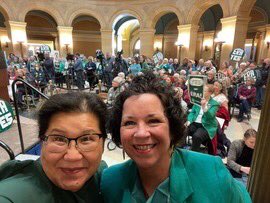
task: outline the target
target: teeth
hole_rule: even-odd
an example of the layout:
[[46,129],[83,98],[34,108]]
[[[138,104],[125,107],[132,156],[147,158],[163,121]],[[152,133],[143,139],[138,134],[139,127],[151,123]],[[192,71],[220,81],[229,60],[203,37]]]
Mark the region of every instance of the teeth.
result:
[[136,149],[141,150],[148,150],[154,147],[154,144],[150,145],[142,145],[144,146],[140,145],[141,146],[135,145],[135,147]]

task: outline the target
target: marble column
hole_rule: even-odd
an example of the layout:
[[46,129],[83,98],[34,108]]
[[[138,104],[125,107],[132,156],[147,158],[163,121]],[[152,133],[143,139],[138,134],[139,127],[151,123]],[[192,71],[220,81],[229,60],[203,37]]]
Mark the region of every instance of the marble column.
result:
[[256,145],[254,150],[250,177],[248,183],[248,190],[252,198],[252,202],[256,203],[269,202],[270,198],[270,149],[269,145],[270,141],[270,121],[269,117],[270,101],[270,78],[268,78],[268,82],[265,93],[266,93],[261,114],[260,119],[256,141]]
[[59,38],[59,47],[58,45],[59,51],[61,56],[64,57],[68,54],[66,53],[73,53],[73,40],[72,33],[73,27],[63,26],[59,26],[57,27]]
[[102,51],[104,54],[108,52],[109,53],[115,54],[113,52],[113,45],[112,47],[113,39],[112,41],[113,37],[113,30],[111,29],[102,29],[100,30],[101,32],[101,41]]
[[148,57],[152,58],[154,51],[154,45],[155,29],[147,28],[143,28],[139,30],[140,40],[140,46],[141,44],[140,50],[140,54],[144,55]]
[[250,18],[246,18],[237,16],[230,16],[232,17],[222,18],[221,20],[222,28],[221,32],[220,39],[225,42],[222,46],[222,50],[220,60],[220,64],[225,61],[229,61],[230,55],[233,49],[237,48],[241,48],[244,49],[248,26],[248,24],[250,20]]
[[9,101],[8,89],[7,87],[9,83],[7,69],[6,65],[6,61],[4,59],[3,55],[4,55],[0,46],[0,52],[2,59],[0,59],[0,99],[2,99],[6,101]]
[[27,43],[26,26],[26,22],[10,21],[8,21],[8,26],[10,31],[12,46],[13,53],[17,56],[27,56]]
[[178,28],[178,40],[177,40],[179,44],[183,45],[183,47],[181,49],[181,59],[185,58],[186,57],[193,60],[195,59],[196,50],[197,40],[197,34],[199,27],[198,25],[192,24],[186,24],[184,25],[180,25],[176,28]]
[[262,32],[261,37],[261,43],[260,52],[258,56],[259,61],[260,60],[265,58],[269,58],[270,56],[270,46],[268,46],[267,42],[270,42],[270,26],[269,24],[264,28],[261,29],[263,30],[259,30]]

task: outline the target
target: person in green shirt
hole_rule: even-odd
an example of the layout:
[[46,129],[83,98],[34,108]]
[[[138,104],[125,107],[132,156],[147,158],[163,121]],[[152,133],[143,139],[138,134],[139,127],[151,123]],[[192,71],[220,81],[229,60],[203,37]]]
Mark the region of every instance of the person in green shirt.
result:
[[43,104],[38,113],[39,137],[42,146],[40,159],[36,161],[9,161],[0,167],[0,203],[10,202],[17,203],[27,203],[31,202],[48,203],[58,202],[68,203],[103,202],[99,189],[100,187],[100,176],[104,168],[108,167],[105,162],[101,162],[102,155],[104,148],[104,141],[107,135],[105,126],[106,118],[106,106],[101,99],[94,94],[90,94],[79,92],[75,93],[58,94],[53,96]]
[[167,202],[174,203],[195,203],[216,202],[229,203],[227,202],[247,203],[251,202],[250,197],[243,185],[232,178],[229,172],[223,164],[220,158],[195,152],[184,150],[177,147],[184,136],[185,128],[183,114],[180,102],[172,88],[161,82],[153,75],[136,76],[129,87],[117,97],[110,117],[109,128],[113,140],[117,146],[121,146],[131,159],[126,162],[113,166],[103,171],[101,183],[101,191],[104,197],[105,203],[156,203],[158,202],[163,203]]

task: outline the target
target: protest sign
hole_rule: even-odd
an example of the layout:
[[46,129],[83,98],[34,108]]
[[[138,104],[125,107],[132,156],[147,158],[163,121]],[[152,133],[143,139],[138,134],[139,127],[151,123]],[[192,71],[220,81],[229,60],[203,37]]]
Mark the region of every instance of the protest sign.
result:
[[242,81],[245,82],[246,82],[247,78],[251,78],[255,81],[254,82],[258,79],[259,75],[258,76],[258,71],[252,70],[247,71],[245,74],[242,75]]
[[230,55],[230,60],[232,61],[239,62],[242,58],[243,60],[244,55],[245,57],[245,52],[244,50],[240,48],[237,48],[233,50]]
[[201,100],[204,96],[204,87],[206,83],[207,79],[207,77],[203,75],[190,75],[188,81],[188,89],[191,101],[191,103],[198,105],[201,105]]
[[155,64],[158,63],[159,60],[163,60],[163,54],[161,52],[157,52],[157,53],[153,55],[154,62]]
[[0,133],[5,131],[9,129],[11,126],[13,121],[14,115],[13,110],[10,104],[7,102],[3,100],[0,100]]

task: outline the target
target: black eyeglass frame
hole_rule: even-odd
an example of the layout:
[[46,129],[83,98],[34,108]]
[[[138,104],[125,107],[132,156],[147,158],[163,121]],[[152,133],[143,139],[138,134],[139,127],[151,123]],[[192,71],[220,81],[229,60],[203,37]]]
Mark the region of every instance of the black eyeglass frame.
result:
[[60,137],[64,138],[68,140],[68,143],[67,143],[69,147],[70,142],[73,140],[75,141],[77,147],[77,144],[78,146],[77,140],[81,138],[82,137],[86,136],[87,135],[98,135],[99,139],[103,137],[103,134],[94,133],[92,134],[85,134],[80,136],[76,138],[69,138],[62,135],[56,135],[58,134],[50,135],[44,135],[44,136],[41,140],[45,142],[47,142],[48,138],[53,136],[54,137]]

